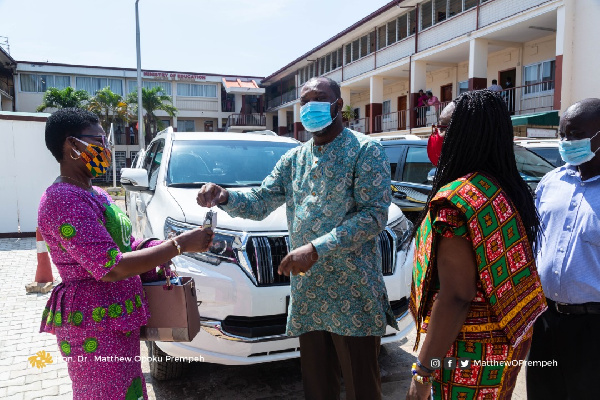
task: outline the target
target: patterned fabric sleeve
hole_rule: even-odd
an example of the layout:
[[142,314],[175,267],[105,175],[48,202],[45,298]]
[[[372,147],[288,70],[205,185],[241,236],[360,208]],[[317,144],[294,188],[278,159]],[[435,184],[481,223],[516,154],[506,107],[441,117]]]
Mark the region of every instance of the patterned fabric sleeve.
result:
[[279,160],[270,175],[263,180],[261,187],[257,189],[253,189],[249,192],[242,192],[233,190],[229,190],[229,199],[227,204],[218,206],[233,217],[239,217],[258,221],[262,220],[285,202],[285,178],[290,179],[289,174],[285,173],[289,165],[289,151]]
[[357,159],[354,182],[354,199],[357,211],[342,223],[326,234],[313,240],[312,243],[320,257],[328,255],[341,249],[352,251],[363,245],[365,241],[371,240],[377,236],[386,226],[391,197],[390,165],[384,150],[378,143],[371,142],[362,149],[363,154]]
[[62,190],[47,198],[44,209],[40,210],[40,223],[45,225],[44,232],[53,236],[60,246],[73,260],[84,268],[97,280],[101,280],[122,258],[122,253],[103,224],[102,211],[97,205],[72,190]]
[[447,206],[443,206],[438,209],[432,224],[435,231],[439,234],[444,237],[450,238],[455,236],[459,236],[464,238],[470,240],[470,236],[467,227],[466,221],[464,216],[460,211],[455,208]]

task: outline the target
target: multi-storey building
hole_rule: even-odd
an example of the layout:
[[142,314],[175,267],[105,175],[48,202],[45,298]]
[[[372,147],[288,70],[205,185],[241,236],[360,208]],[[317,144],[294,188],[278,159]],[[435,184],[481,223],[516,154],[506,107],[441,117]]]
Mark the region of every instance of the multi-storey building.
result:
[[[300,139],[307,138],[299,119],[299,95],[305,82],[313,76],[326,76],[340,83],[344,104],[353,109],[347,126],[366,133],[409,130],[415,133],[426,133],[427,127],[436,123],[439,111],[446,103],[465,91],[489,87],[495,78],[503,88],[503,95],[513,115],[513,125],[543,126],[557,124],[559,112],[578,100],[588,97],[597,97],[600,92],[600,78],[591,67],[600,61],[596,40],[597,22],[600,18],[600,2],[589,0],[394,0],[264,79],[261,84],[266,88],[267,126],[281,134],[291,134]],[[417,96],[420,89],[431,91],[442,103],[438,106],[417,110]]]
[[[177,109],[177,116],[171,119],[163,110],[155,112],[163,127],[173,126],[175,130],[184,131],[251,130],[265,129],[265,118],[263,112],[263,98],[264,88],[259,87],[262,77],[236,76],[170,71],[142,70],[142,83],[145,88],[161,87],[172,99],[172,103]],[[86,90],[92,97],[98,90],[108,87],[115,93],[126,98],[129,93],[137,91],[137,73],[135,69],[18,61],[14,78],[15,94],[15,111],[34,112],[41,103],[46,90],[51,87],[62,89],[70,86],[78,90]],[[130,164],[131,160],[139,149],[136,121],[127,121],[115,124],[114,129],[116,142],[115,151],[115,161],[118,169]]]
[[14,98],[15,96],[13,76],[17,63],[4,48],[0,47],[0,111],[14,111]]

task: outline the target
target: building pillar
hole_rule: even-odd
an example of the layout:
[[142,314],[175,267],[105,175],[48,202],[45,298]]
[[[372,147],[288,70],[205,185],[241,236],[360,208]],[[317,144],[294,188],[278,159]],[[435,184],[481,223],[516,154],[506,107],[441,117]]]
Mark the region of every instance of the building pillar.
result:
[[236,113],[240,114],[242,109],[243,101],[243,99],[242,94],[238,93],[235,93],[234,95],[235,109],[235,113]]
[[173,128],[174,132],[177,132],[177,116],[174,116],[173,119]]
[[[217,119],[217,131],[219,131],[223,128],[222,119],[220,116]],[[220,112],[219,115],[221,114]]]
[[416,61],[412,60],[410,67],[410,93],[409,104],[408,123],[411,128],[416,128],[424,124],[424,121],[419,121],[417,109],[419,90],[426,90],[426,61]]
[[470,43],[468,79],[468,84],[469,90],[478,90],[487,88],[487,73],[488,51],[488,41],[484,39],[472,39]]
[[369,127],[370,125],[369,133],[374,133],[381,132],[381,122],[383,95],[383,76],[371,76],[370,79],[370,114]]
[[[561,110],[562,103],[563,75],[563,63],[564,45],[567,40],[569,40],[571,35],[567,35],[567,26],[568,22],[566,18],[566,9],[569,4],[566,1],[565,5],[558,7],[557,12],[556,50],[555,67],[555,83],[554,87],[553,110]],[[565,108],[569,106],[568,100],[565,104]]]
[[287,113],[286,109],[282,108],[277,111],[278,113],[278,129],[277,133],[280,135],[284,135],[287,134]]
[[298,140],[299,138],[299,132],[303,131],[305,130],[301,122],[300,115],[300,109],[301,107],[299,102],[298,102],[293,105],[294,121],[293,127],[294,131],[294,138]]
[[351,91],[349,87],[340,87],[341,93],[341,97],[343,101],[344,106],[343,107],[349,106],[352,107],[351,100]]

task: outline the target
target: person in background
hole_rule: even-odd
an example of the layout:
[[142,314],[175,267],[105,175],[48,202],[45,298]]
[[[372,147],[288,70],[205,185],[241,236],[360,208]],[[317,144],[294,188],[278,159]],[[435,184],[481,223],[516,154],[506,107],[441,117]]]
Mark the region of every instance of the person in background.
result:
[[[533,247],[539,237],[540,225],[530,190],[519,174],[515,160],[512,125],[505,103],[497,93],[486,90],[465,92],[441,111],[440,122],[446,129],[439,159],[430,161],[438,165],[427,206],[419,218],[413,233],[416,243],[410,305],[417,327],[416,351],[422,333],[428,333],[411,371],[414,377],[406,399],[425,400],[433,393],[433,399],[510,399],[516,383],[520,361],[525,359],[530,346],[533,323],[546,308],[542,287],[535,268]],[[471,365],[465,364],[466,369],[458,369],[457,361],[471,360]],[[445,357],[455,358],[446,363],[442,372],[438,363]]]
[[232,216],[260,220],[282,205],[286,203],[291,252],[280,262],[278,273],[291,276],[291,297],[286,334],[299,337],[303,384],[306,400],[340,399],[340,371],[343,375],[347,399],[377,400],[381,398],[381,384],[378,360],[381,338],[388,325],[398,329],[389,301],[381,270],[381,257],[377,246],[379,233],[385,228],[391,199],[389,162],[381,145],[366,136],[343,127],[341,115],[343,104],[338,84],[329,78],[311,78],[302,88],[300,118],[306,130],[312,133],[312,140],[285,153],[260,188],[249,191],[227,190],[211,183],[204,185],[198,194],[197,203],[205,207],[217,205]]
[[492,81],[492,85],[487,89],[496,92],[502,92],[503,90],[502,86],[498,85],[498,83],[496,79],[493,79]]
[[514,84],[511,77],[507,75],[506,81],[504,86],[504,90],[502,93],[508,108],[510,115],[514,115],[515,101],[515,95]]
[[439,97],[434,96],[431,91],[427,91],[427,105],[431,107],[434,107],[435,116],[435,120],[438,121],[440,113],[440,104],[441,104],[438,98]]
[[417,98],[417,115],[418,117],[417,126],[425,126],[426,118],[426,113],[428,108],[427,103],[428,98],[426,94],[425,94],[423,90],[419,90],[419,94]]
[[[45,131],[46,146],[60,164],[60,175],[46,190],[41,199],[38,212],[39,230],[48,247],[51,259],[58,269],[62,282],[54,288],[43,313],[40,331],[55,334],[61,354],[67,360],[69,375],[73,384],[73,399],[96,399],[100,400],[147,399],[145,384],[140,361],[140,327],[146,324],[149,313],[139,274],[144,274],[148,281],[163,279],[171,273],[165,265],[174,257],[184,252],[204,252],[209,248],[214,234],[210,230],[198,228],[166,241],[134,239],[131,235],[131,222],[103,189],[92,185],[91,179],[106,173],[111,163],[111,156],[105,133],[94,113],[76,108],[63,108],[52,114],[47,121]],[[114,357],[124,357],[122,362],[101,361]],[[138,251],[132,251],[142,244],[144,248]],[[156,266],[162,264],[162,268],[157,273]]]
[[548,399],[590,399],[600,397],[594,383],[598,376],[600,356],[600,342],[597,337],[600,330],[600,154],[600,98],[589,98],[573,104],[561,116],[559,126],[559,151],[566,164],[545,175],[537,187],[536,203],[543,228],[542,244],[537,255],[537,263],[544,291],[547,297],[549,308],[535,324],[529,361],[550,363],[543,367],[527,366],[527,396],[529,400]]

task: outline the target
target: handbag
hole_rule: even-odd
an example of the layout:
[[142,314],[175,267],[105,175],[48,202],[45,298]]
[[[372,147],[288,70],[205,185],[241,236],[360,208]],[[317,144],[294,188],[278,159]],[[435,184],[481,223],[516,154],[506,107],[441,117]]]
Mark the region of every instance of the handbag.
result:
[[[148,320],[146,325],[140,328],[140,340],[148,341],[191,342],[200,330],[200,319],[195,284],[193,277],[180,277],[181,285],[171,284],[171,277],[167,276],[165,285],[158,285],[150,283],[142,284],[151,316]],[[142,248],[148,242],[144,240],[135,250]]]

